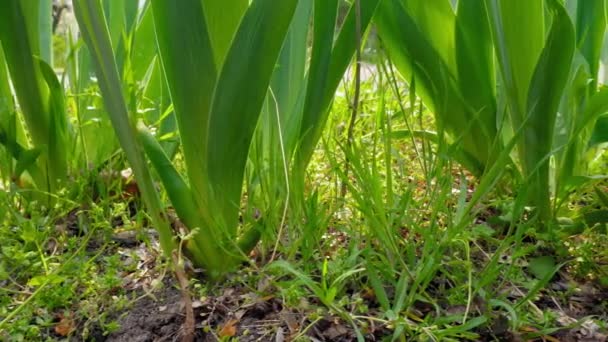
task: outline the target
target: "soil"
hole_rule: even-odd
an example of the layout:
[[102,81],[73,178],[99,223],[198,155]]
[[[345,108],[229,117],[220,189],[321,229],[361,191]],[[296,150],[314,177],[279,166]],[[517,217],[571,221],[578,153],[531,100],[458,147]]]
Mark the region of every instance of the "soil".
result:
[[[195,341],[217,341],[223,338],[238,337],[238,341],[248,342],[253,341],[289,341],[299,334],[304,326],[310,324],[305,315],[301,313],[285,309],[278,299],[272,297],[257,298],[253,295],[238,291],[243,289],[229,288],[219,296],[201,301],[194,301],[194,309],[196,320]],[[185,316],[180,292],[174,288],[167,288],[160,293],[156,294],[157,300],[147,297],[137,302],[127,315],[118,320],[122,329],[109,335],[105,341],[118,342],[122,341],[141,342],[181,341],[182,336],[182,326]],[[331,318],[324,318],[309,327],[307,335],[319,341],[353,341],[355,337],[350,330]]]
[[184,318],[183,312],[184,312],[180,293],[176,290],[172,288],[167,289],[157,294],[157,301],[150,297],[145,297],[136,303],[126,316],[118,320],[121,326],[120,330],[109,335],[106,340],[115,342],[126,341],[134,342],[161,341],[172,341],[179,340],[181,335],[181,328]]
[[[260,298],[246,288],[237,288],[231,287],[216,296],[193,301],[196,320],[195,341],[209,342],[234,337],[243,342],[262,341],[291,341],[298,336],[306,336],[312,341],[335,341],[339,342],[356,341],[356,334],[350,325],[336,317],[323,317],[313,322],[310,318],[314,313],[286,308],[279,299],[272,296]],[[575,324],[576,321],[588,315],[593,315],[597,318],[608,318],[605,305],[608,301],[608,291],[600,292],[590,285],[585,285],[579,292],[565,299],[557,301],[553,295],[546,292],[534,303],[543,311],[550,310],[557,314],[564,329],[543,338],[530,339],[530,336],[539,335],[534,329],[523,327],[521,331],[515,332],[509,331],[509,320],[503,315],[497,314],[493,321],[486,326],[477,330],[480,336],[480,341],[551,341],[574,342],[608,341],[607,332],[590,320],[583,320],[583,324]],[[95,338],[96,341],[129,342],[146,342],[181,341],[184,318],[184,308],[179,290],[167,282],[167,286],[162,290],[154,293],[155,299],[150,296],[137,301],[129,312],[119,319],[121,329],[104,338]],[[392,334],[390,330],[382,326],[370,327],[365,336],[365,341],[379,341]],[[559,291],[559,280],[551,286]],[[445,313],[458,309],[448,308]]]

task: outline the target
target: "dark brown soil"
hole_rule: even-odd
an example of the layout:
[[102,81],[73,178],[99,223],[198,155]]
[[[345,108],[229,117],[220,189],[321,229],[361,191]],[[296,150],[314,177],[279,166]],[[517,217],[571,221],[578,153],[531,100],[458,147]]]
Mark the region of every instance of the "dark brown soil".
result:
[[[313,341],[356,341],[356,334],[350,325],[336,317],[323,317],[313,322],[311,318],[315,313],[285,308],[279,299],[272,296],[260,297],[246,288],[226,288],[218,295],[193,302],[196,320],[195,341],[217,341],[223,338],[234,337],[243,342],[260,341],[290,341],[299,336],[307,336]],[[121,329],[104,338],[97,336],[96,341],[156,342],[167,341],[181,341],[184,318],[184,308],[180,292],[167,281],[165,288],[154,293],[155,299],[150,296],[139,300],[119,321]],[[579,320],[585,313],[606,319],[606,293],[599,293],[588,285],[582,288],[577,294],[558,304],[565,304],[560,310],[549,304],[550,294],[541,295],[536,305],[545,310],[562,313],[559,320],[565,328],[552,334],[553,341],[579,342],[608,341],[604,329],[594,324],[589,320],[582,324],[576,324],[574,317]],[[519,332],[510,332],[508,319],[500,314],[489,325],[476,331],[480,334],[480,341],[515,341],[542,340],[543,335],[525,327]],[[391,331],[385,327],[378,326],[367,329],[365,341],[380,341],[383,337],[390,336]]]
[[[280,300],[271,296],[260,298],[242,288],[227,288],[220,295],[203,301],[195,300],[193,304],[196,320],[195,341],[217,341],[222,338],[235,337],[244,342],[261,341],[291,341],[298,336],[308,336],[314,341],[357,341],[352,327],[335,317],[324,317],[312,322],[309,317],[310,312],[299,312],[284,308]],[[146,297],[137,302],[131,310],[118,320],[122,328],[106,337],[105,341],[147,342],[180,341],[182,337],[182,326],[185,316],[180,292],[176,288],[168,287],[156,294],[156,299]],[[390,332],[382,327],[377,327],[366,336],[366,340],[377,341]]]
[[[184,319],[182,302],[180,293],[171,287],[165,290],[156,294],[158,302],[150,297],[145,297],[136,303],[132,309],[123,317],[119,321],[121,326],[120,330],[109,335],[106,340],[115,342],[128,341],[132,342],[163,341],[179,341],[181,336],[180,330]],[[197,336],[201,338],[204,336]]]

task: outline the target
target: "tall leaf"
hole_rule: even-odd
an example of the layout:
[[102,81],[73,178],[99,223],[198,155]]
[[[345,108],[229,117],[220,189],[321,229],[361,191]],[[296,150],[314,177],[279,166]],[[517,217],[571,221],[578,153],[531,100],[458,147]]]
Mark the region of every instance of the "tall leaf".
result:
[[[351,6],[331,50],[328,60],[323,57],[327,55],[327,37],[321,37],[320,33],[313,34],[313,56],[311,62],[307,76],[307,89],[298,140],[299,147],[296,151],[293,169],[295,174],[302,175],[312,156],[315,147],[320,138],[329,114],[329,109],[336,91],[354,55],[357,45],[356,25],[357,21],[355,7]],[[327,30],[333,21],[333,1],[324,2],[315,0],[315,8],[313,24],[318,33]],[[366,30],[370,23],[381,0],[361,0],[360,5],[361,16],[360,21],[362,32]],[[318,75],[326,70],[328,75]],[[318,92],[319,97],[312,96]],[[319,93],[317,89],[324,89]]]
[[453,141],[460,143],[463,153],[457,153],[462,157],[459,161],[479,177],[492,161],[496,149],[501,147],[497,142],[495,85],[489,26],[482,2],[465,0],[458,2],[457,13],[455,13],[449,0],[417,1],[388,0],[381,3],[376,20],[380,35],[393,62],[406,80],[415,80],[416,92],[435,116],[439,131],[447,131],[451,136]]
[[57,86],[56,77],[50,66],[38,58],[41,52],[40,39],[39,17],[41,1],[27,1],[9,0],[0,3],[0,41],[2,45],[14,89],[33,144],[41,153],[38,162],[41,170],[46,170],[47,174],[34,180],[39,188],[51,192],[56,191],[61,183],[67,177],[66,153],[68,144],[67,123],[65,108],[61,103],[63,99],[63,90]]
[[[335,28],[338,9],[338,0],[315,0],[313,12],[313,33],[312,52],[310,66],[308,70],[308,81],[304,103],[304,111],[299,136],[303,139],[299,152],[302,155],[307,156],[312,154],[316,144],[307,141],[316,141],[315,136],[319,134],[316,128],[317,125],[324,126],[323,118],[326,110],[324,100],[325,94],[331,91],[330,85],[328,81],[333,44],[333,35]],[[296,170],[303,170],[308,160],[303,159],[296,166]]]
[[588,86],[593,92],[597,86],[597,79],[599,71],[599,65],[604,36],[606,29],[606,15],[600,15],[606,12],[606,5],[605,0],[584,0],[577,2],[576,23],[576,43],[579,50],[586,60],[589,67],[589,73],[592,79]]
[[[544,1],[510,0],[485,0],[492,29],[495,50],[504,86],[504,90],[513,129],[519,128],[525,120],[529,87],[540,55],[545,44]],[[521,159],[525,159],[527,145],[519,144],[518,151]],[[523,165],[524,170],[528,170],[530,165]]]
[[[188,175],[189,191],[184,186],[176,187],[172,185],[183,184],[167,165],[167,158],[158,153],[149,153],[152,163],[158,172],[170,172],[173,176],[161,177],[174,205],[186,204],[180,209],[185,220],[197,226],[187,227],[202,229],[189,246],[193,251],[195,262],[205,267],[214,278],[224,273],[240,256],[236,241],[237,237],[238,215],[245,166],[252,137],[279,53],[297,4],[296,0],[283,1],[278,3],[270,0],[256,0],[248,7],[230,44],[219,73],[214,50],[214,39],[220,39],[208,28],[206,9],[199,0],[187,0],[178,2],[152,1],[154,17],[162,62],[172,97],[183,146]],[[256,241],[257,232],[244,235],[241,246],[251,247]],[[147,139],[149,152],[158,151]],[[247,56],[248,63],[243,63],[243,56]],[[189,205],[187,201],[194,201],[194,205]]]
[[[253,135],[274,68],[298,1],[294,0],[286,0],[279,2],[268,0],[255,0],[245,15],[225,60],[215,91],[211,111],[212,115],[207,126],[209,178],[213,188],[213,194],[227,222],[229,232],[236,228],[245,165]],[[242,56],[248,56],[248,63],[243,63]],[[249,62],[256,67],[251,68]]]
[[190,184],[198,207],[205,207],[207,194],[206,183],[206,160],[207,140],[205,135],[213,93],[218,73],[214,60],[213,52],[202,4],[200,0],[167,1],[163,0],[152,0],[152,4],[161,59],[169,86],[177,120]]
[[551,217],[551,211],[550,198],[551,194],[549,174],[550,168],[549,157],[551,153],[557,111],[569,73],[575,47],[575,34],[573,26],[565,9],[557,1],[551,0],[549,8],[552,15],[552,25],[544,47],[530,84],[527,100],[527,114],[529,118],[529,124],[524,134],[522,145],[526,147],[526,152],[523,162],[531,179],[533,188],[534,202],[538,207],[541,219],[546,223]]
[[161,246],[166,256],[171,258],[171,253],[175,248],[171,227],[164,216],[161,203],[153,184],[151,176],[146,164],[143,149],[136,137],[135,128],[130,120],[125,101],[123,96],[121,83],[112,48],[108,29],[101,4],[99,0],[74,0],[74,9],[83,37],[91,52],[92,59],[96,72],[106,108],[112,122],[115,131],[132,168],[141,190],[143,198],[150,214],[154,225],[159,233]]
[[228,1],[222,0],[201,0],[203,5],[205,16],[214,54],[215,63],[219,68],[223,64],[237,29],[242,18],[249,5],[249,0],[232,0]]

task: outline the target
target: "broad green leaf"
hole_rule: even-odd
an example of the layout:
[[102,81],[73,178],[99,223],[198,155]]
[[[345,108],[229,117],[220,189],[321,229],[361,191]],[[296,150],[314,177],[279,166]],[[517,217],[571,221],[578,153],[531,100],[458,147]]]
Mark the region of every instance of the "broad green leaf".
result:
[[207,139],[206,132],[210,118],[209,113],[218,72],[214,60],[214,56],[201,1],[197,0],[167,1],[163,0],[152,0],[157,37],[161,59],[171,95],[178,125],[186,163],[189,183],[198,206],[203,208],[207,205],[206,201],[207,191],[206,169]]
[[[297,0],[286,0],[279,2],[268,0],[256,0],[251,5],[244,17],[225,60],[214,94],[209,121],[207,127],[208,150],[207,159],[210,183],[213,188],[213,200],[218,205],[225,221],[219,223],[228,224],[227,231],[233,237],[236,228],[243,177],[250,145],[275,65],[297,4]],[[248,63],[243,63],[242,56],[248,56]]]
[[[13,171],[6,171],[10,172],[10,176],[15,178],[18,180],[22,173],[27,170],[34,181],[39,185],[45,177],[41,170],[37,164],[38,159],[42,151],[36,148],[28,150],[17,141],[14,136],[10,134],[12,128],[6,129],[0,126],[0,144],[4,146],[10,157],[16,161]],[[9,120],[9,127],[15,127],[15,116],[13,115]]]
[[[545,44],[544,1],[512,0],[486,0],[487,7],[493,34],[494,44],[508,102],[508,108],[514,129],[520,127],[526,115],[528,92],[531,80],[542,50]],[[524,154],[522,146],[519,146],[520,154]]]
[[593,95],[588,101],[583,113],[576,118],[576,124],[573,131],[572,135],[577,136],[581,134],[584,130],[598,121],[600,121],[603,116],[608,112],[608,88],[604,88],[598,92]]
[[136,137],[136,131],[130,120],[122,90],[122,86],[114,57],[107,25],[99,0],[74,0],[74,9],[83,37],[91,52],[92,59],[96,72],[106,108],[112,122],[116,134],[133,170],[152,221],[159,233],[161,246],[166,257],[171,258],[175,245],[171,228],[164,217],[163,210],[144,157],[143,148]]
[[[198,250],[195,262],[205,266],[213,279],[224,273],[240,258],[237,242],[238,213],[245,166],[254,129],[257,123],[275,64],[297,4],[296,0],[283,1],[279,3],[268,0],[257,0],[248,7],[234,35],[219,73],[215,59],[213,39],[224,39],[209,29],[205,13],[206,7],[198,0],[171,2],[153,0],[152,2],[161,58],[172,97],[184,151],[189,183],[202,232],[194,236],[194,248]],[[251,246],[260,237],[256,228],[243,235],[243,245]],[[249,63],[243,63],[243,56],[247,56]],[[176,179],[174,175],[163,180]]]
[[180,141],[177,133],[177,121],[171,108],[171,99],[168,87],[158,54],[158,46],[149,42],[156,42],[156,34],[154,28],[154,19],[151,6],[145,6],[140,13],[140,19],[136,25],[133,35],[133,46],[131,54],[131,65],[134,80],[137,80],[142,90],[142,101],[139,105],[147,110],[144,115],[145,123],[158,125],[158,137],[173,135],[171,139],[159,141],[171,159],[175,154]]
[[169,197],[174,206],[176,212],[186,226],[194,228],[200,226],[201,223],[197,213],[189,186],[182,178],[173,165],[171,161],[166,155],[164,151],[153,135],[147,129],[140,121],[137,126],[139,138],[141,140],[146,153],[161,179]]
[[[306,88],[307,44],[313,5],[313,0],[300,0],[276,66],[271,83],[271,93],[268,97],[268,117],[265,123],[270,126],[260,133],[266,137],[272,132],[272,142],[269,142],[271,148],[276,149],[279,144],[277,134],[276,125],[277,109],[285,145],[286,156],[291,156],[297,142],[302,115],[304,99]],[[275,153],[280,156],[280,151]]]
[[546,222],[550,218],[551,212],[550,205],[549,156],[551,152],[557,112],[563,91],[567,81],[574,52],[575,44],[575,35],[573,26],[566,11],[562,5],[552,0],[549,9],[552,13],[553,18],[551,28],[530,85],[527,101],[527,113],[529,121],[523,141],[519,146],[525,146],[524,163],[528,172],[534,172],[532,180],[534,203],[538,208],[542,219]]
[[[442,111],[446,105],[455,102],[449,89],[451,82],[456,79],[456,69],[454,57],[454,37],[455,17],[449,1],[437,0],[424,4],[415,1],[387,0],[380,4],[376,21],[380,35],[383,39],[391,58],[406,80],[416,79],[416,92],[433,112]],[[435,25],[439,21],[443,25]]]
[[0,124],[6,123],[6,115],[14,110],[14,105],[13,96],[10,87],[9,80],[8,71],[6,67],[6,62],[3,51],[0,44]]
[[462,146],[463,151],[460,155],[469,157],[459,160],[476,175],[481,175],[486,167],[490,166],[502,145],[497,140],[496,108],[494,74],[489,25],[486,18],[483,3],[476,1],[459,1],[457,16],[448,0],[436,0],[425,2],[394,0],[388,0],[381,3],[376,20],[379,32],[391,58],[404,78],[415,84],[416,92],[435,116],[439,132],[447,131],[455,141]]
[[52,158],[55,167],[48,170],[50,179],[64,181],[68,171],[68,149],[71,144],[69,136],[66,108],[63,88],[58,79],[52,67],[43,60],[39,60],[41,73],[47,84],[50,92],[49,101],[50,131],[48,145],[47,144],[49,158]]
[[589,147],[591,147],[604,143],[608,142],[608,115],[602,115],[597,121],[592,134],[591,138],[589,142]]
[[595,186],[594,189],[596,194],[603,206],[608,207],[608,194],[604,192],[600,189],[600,187]]
[[[0,126],[7,134],[11,134],[14,138],[9,140],[17,141],[22,144],[26,142],[22,125],[20,120],[11,120],[15,117],[15,105],[12,92],[10,86],[10,81],[3,51],[0,44]],[[16,123],[15,127],[11,130],[10,123],[13,121]]]
[[289,169],[289,165],[298,140],[300,126],[306,89],[307,50],[313,5],[313,0],[301,0],[299,1],[275,67],[261,117],[250,152],[250,158],[254,166],[252,176],[260,181],[246,180],[249,184],[260,184],[260,188],[265,187],[264,192],[268,199],[268,207],[260,209],[266,213],[267,228],[273,226],[272,220],[280,220],[278,216],[273,214],[279,206],[284,205],[289,187],[287,180],[290,176],[284,171]]
[[608,223],[608,210],[606,209],[600,209],[596,210],[592,210],[588,212],[583,215],[583,219],[587,227],[593,227],[599,224],[600,225],[607,225]]
[[151,6],[145,6],[140,13],[140,20],[135,25],[133,33],[133,48],[131,52],[131,66],[133,74],[133,78],[136,80],[142,80],[153,62],[157,55],[157,50],[156,37],[154,29],[154,19]]
[[[486,139],[480,141],[492,142],[497,135],[495,70],[490,27],[488,22],[484,2],[477,0],[460,0],[458,4],[455,33],[456,37],[455,43],[456,47],[456,61],[458,76],[458,86],[466,105],[476,116],[480,123],[473,128],[470,133],[477,135],[485,135]],[[476,157],[485,158],[482,162],[489,162],[490,155],[487,146],[473,153]],[[478,132],[477,127],[481,128]]]
[[528,266],[531,273],[538,279],[542,279],[555,272],[556,267],[556,263],[554,258],[550,256],[542,256],[531,259]]
[[579,50],[587,61],[589,69],[589,73],[592,79],[589,85],[590,90],[594,92],[597,86],[597,80],[602,47],[604,40],[604,36],[606,29],[606,16],[601,14],[606,12],[606,5],[605,0],[584,0],[577,1],[576,24],[576,43]]
[[374,291],[374,295],[383,310],[390,311],[390,307],[391,307],[386,290],[383,285],[381,280],[375,268],[370,262],[366,273],[370,282],[371,287]]
[[[40,24],[39,17],[41,0],[24,1],[11,0],[0,2],[0,41],[2,45],[12,82],[29,134],[34,146],[42,151],[38,161],[41,169],[47,172],[40,178],[34,180],[39,188],[52,193],[58,189],[60,182],[67,177],[67,157],[66,153],[67,137],[66,127],[67,123],[65,108],[62,103],[63,99],[63,91],[56,78],[52,69],[48,64],[39,62],[40,49]],[[17,141],[19,133],[7,132],[15,137],[10,140]]]
[[107,20],[113,49],[116,59],[117,66],[120,74],[122,75],[125,70],[123,70],[128,56],[128,37],[137,18],[138,8],[139,1],[125,1],[103,0],[104,9]]
[[[317,131],[316,125],[324,126],[325,106],[323,99],[326,93],[331,92],[333,94],[328,81],[333,44],[333,40],[328,37],[333,37],[333,33],[335,29],[338,7],[338,0],[315,0],[313,12],[313,35],[311,59],[310,65],[308,71],[308,80],[304,102],[303,114],[299,136],[302,140],[299,153],[305,156],[311,155],[315,147]],[[295,167],[302,170],[308,162],[308,160],[301,160],[305,163],[297,163]]]
[[[39,51],[37,35],[28,35],[28,31],[36,32],[37,19],[38,5],[39,1],[29,1],[10,0],[0,2],[0,37],[14,89],[34,144],[39,147],[47,144],[49,137],[49,126],[48,101],[49,91],[41,74],[39,63],[34,57]],[[28,30],[28,25],[33,27]]]
[[214,55],[215,64],[219,69],[223,64],[241,20],[249,5],[249,0],[199,0],[202,2],[209,34]]

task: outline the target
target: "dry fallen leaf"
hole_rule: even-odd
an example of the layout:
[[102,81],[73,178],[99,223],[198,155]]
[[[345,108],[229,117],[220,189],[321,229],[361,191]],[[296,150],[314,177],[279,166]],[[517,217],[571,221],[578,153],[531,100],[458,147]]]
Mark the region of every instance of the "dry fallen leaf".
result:
[[57,324],[54,329],[56,334],[57,334],[64,337],[69,335],[75,328],[74,326],[74,322],[70,316],[60,315],[61,319],[60,320]]
[[237,330],[236,325],[239,321],[235,319],[230,319],[232,320],[227,321],[222,328],[219,333],[219,336],[223,338],[224,337],[234,337],[236,334]]

